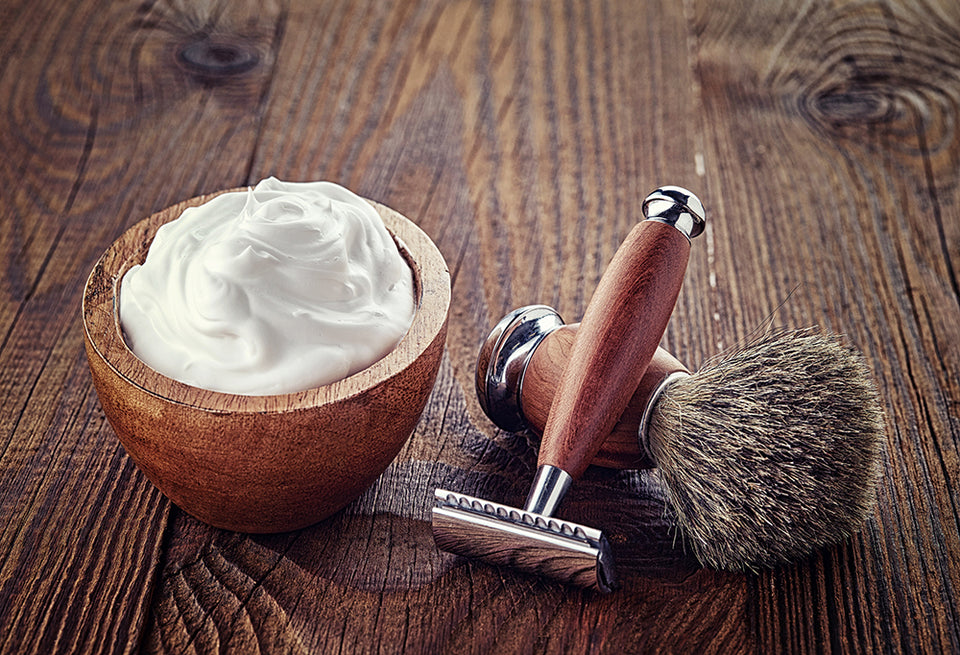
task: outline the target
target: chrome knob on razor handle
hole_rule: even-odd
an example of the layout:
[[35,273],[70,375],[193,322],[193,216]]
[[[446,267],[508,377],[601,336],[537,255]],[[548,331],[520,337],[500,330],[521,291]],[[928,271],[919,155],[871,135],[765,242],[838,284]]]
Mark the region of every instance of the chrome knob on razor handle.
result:
[[[654,354],[674,308],[684,276],[690,250],[690,238],[703,232],[703,207],[693,194],[676,187],[663,187],[650,195],[642,205],[646,219],[632,229],[607,268],[587,308],[560,379],[544,428],[537,467],[561,484],[570,482],[550,471],[560,469],[575,479],[581,475],[594,458],[638,387]],[[551,489],[545,489],[539,495],[556,495]],[[527,505],[539,501],[531,494]]]
[[[509,313],[498,323],[480,349],[476,367],[476,388],[482,409],[497,426],[508,431],[530,430],[541,435],[564,367],[568,361],[579,324],[565,325],[555,309],[543,305],[521,307]],[[688,373],[687,368],[664,348],[657,348],[626,408],[589,464],[618,469],[647,469],[655,466],[642,444],[646,438],[641,424],[655,403],[668,378],[672,380],[675,374]]]

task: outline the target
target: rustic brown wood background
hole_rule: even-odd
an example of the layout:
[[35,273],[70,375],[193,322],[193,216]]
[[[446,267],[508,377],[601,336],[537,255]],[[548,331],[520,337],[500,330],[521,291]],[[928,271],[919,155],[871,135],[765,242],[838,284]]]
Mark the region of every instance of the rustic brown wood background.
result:
[[[0,10],[0,652],[697,652],[960,652],[960,280],[960,5],[954,0],[824,2],[654,1],[233,1],[229,2],[4,0]],[[79,311],[82,285],[96,258],[124,229],[150,213],[187,197],[268,177],[335,180],[412,218],[436,240],[454,276],[448,351],[423,420],[399,457],[362,499],[324,523],[289,535],[249,536],[210,529],[171,505],[130,462],[104,419],[84,359]],[[869,358],[889,421],[877,508],[861,535],[796,564],[752,576],[699,569],[661,518],[663,501],[655,474],[592,468],[568,499],[567,516],[611,532],[625,585],[604,598],[453,558],[433,548],[428,515],[436,485],[518,504],[532,475],[535,453],[525,436],[499,432],[483,417],[473,392],[473,363],[480,341],[504,312],[526,303],[551,303],[572,321],[579,318],[609,258],[635,221],[644,195],[664,182],[696,190],[709,211],[709,230],[695,243],[686,281],[663,344],[693,367],[765,326],[819,326],[842,332]]]

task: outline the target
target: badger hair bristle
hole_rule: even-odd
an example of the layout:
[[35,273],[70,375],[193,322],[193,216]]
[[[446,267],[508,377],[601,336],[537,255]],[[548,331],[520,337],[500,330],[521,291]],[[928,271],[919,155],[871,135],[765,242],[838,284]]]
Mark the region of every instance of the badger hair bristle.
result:
[[673,517],[696,557],[706,566],[730,570],[755,570],[795,560],[821,547],[838,542],[859,531],[874,507],[884,429],[883,415],[869,369],[858,351],[844,345],[839,337],[806,329],[768,334],[668,386],[654,408],[647,436],[649,453],[660,470]]

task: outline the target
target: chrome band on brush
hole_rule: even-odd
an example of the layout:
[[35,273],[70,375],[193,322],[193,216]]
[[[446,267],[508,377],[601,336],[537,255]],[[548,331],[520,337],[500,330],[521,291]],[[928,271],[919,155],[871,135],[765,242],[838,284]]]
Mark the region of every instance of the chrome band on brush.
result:
[[439,504],[432,509],[433,536],[437,546],[443,550],[495,564],[517,569],[565,583],[606,593],[614,590],[617,585],[611,550],[605,537],[600,530],[438,488],[434,495]]
[[698,197],[688,190],[677,186],[665,186],[657,189],[646,197],[642,206],[642,210],[646,220],[652,220],[673,226],[684,234],[688,240],[697,236],[702,233],[705,227],[705,212],[702,204]]
[[682,371],[675,371],[664,378],[651,394],[642,414],[638,429],[638,444],[642,453],[655,462],[655,460],[649,451],[648,442],[648,432],[649,422],[654,409],[662,394],[673,382],[686,377],[690,377],[689,373]]
[[544,305],[531,305],[516,309],[501,319],[488,336],[481,348],[477,360],[475,382],[478,399],[484,412],[497,426],[506,431],[515,432],[528,427],[521,408],[521,394],[524,373],[536,348],[546,336],[565,324],[555,309]]

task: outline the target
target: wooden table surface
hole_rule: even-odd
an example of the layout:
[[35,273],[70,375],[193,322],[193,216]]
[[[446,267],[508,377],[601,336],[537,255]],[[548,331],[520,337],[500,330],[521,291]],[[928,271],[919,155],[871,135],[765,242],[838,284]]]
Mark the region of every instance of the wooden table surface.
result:
[[[0,652],[23,652],[774,652],[960,652],[960,174],[960,5],[954,0],[835,2],[637,1],[234,1],[230,2],[5,0],[0,10]],[[293,533],[252,536],[213,529],[179,510],[156,490],[125,454],[100,408],[83,351],[79,301],[87,274],[104,249],[136,220],[185,198],[270,177],[333,180],[408,215],[434,239],[447,260],[454,284],[447,348],[435,388],[417,430],[391,466],[357,502],[318,525]],[[516,504],[532,478],[536,455],[528,435],[500,432],[483,416],[474,392],[474,362],[480,342],[505,312],[528,303],[550,303],[570,320],[579,319],[608,260],[636,220],[643,197],[660,183],[687,186],[703,198],[710,227],[695,243],[684,287],[662,344],[693,367],[766,328],[814,326],[839,332],[865,354],[880,390],[887,423],[877,506],[861,534],[803,561],[754,575],[715,572],[698,566],[665,522],[658,474],[591,468],[570,496],[566,511],[612,534],[624,587],[602,597],[438,553],[431,540],[429,514],[437,485]]]

